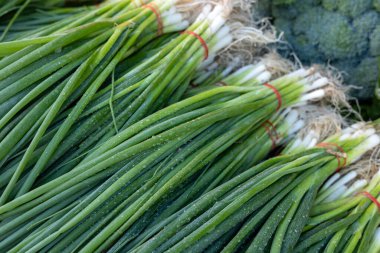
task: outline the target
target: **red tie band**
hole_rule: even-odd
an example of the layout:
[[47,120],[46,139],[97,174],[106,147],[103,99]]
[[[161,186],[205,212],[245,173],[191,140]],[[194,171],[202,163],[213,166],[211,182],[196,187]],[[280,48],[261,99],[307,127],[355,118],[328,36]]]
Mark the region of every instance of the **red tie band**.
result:
[[[347,155],[342,147],[334,143],[321,143],[316,146],[318,147],[326,148],[328,153],[333,155],[337,158],[338,164],[337,172],[339,172],[342,168],[346,166],[347,162]],[[341,163],[341,158],[343,158],[343,163]],[[338,152],[334,151],[336,150],[340,151]]]
[[276,110],[277,112],[281,109],[282,105],[282,97],[279,91],[272,85],[268,83],[266,83],[263,85],[273,90],[277,98],[278,102],[278,106]]
[[150,3],[142,6],[143,8],[147,8],[151,10],[156,16],[157,24],[157,29],[158,27],[157,33],[158,35],[162,35],[163,33],[163,24],[162,20],[158,6],[154,3]]
[[380,212],[380,202],[370,193],[366,191],[364,192],[358,193],[358,195],[362,195],[368,198],[369,199],[378,207],[378,208]]
[[277,144],[278,139],[279,141],[279,134],[278,134],[274,125],[270,120],[266,120],[262,125],[265,129],[272,142],[272,150],[275,149],[275,148]]
[[204,49],[204,60],[206,60],[207,59],[209,55],[209,51],[206,41],[198,34],[192,31],[186,30],[187,31],[183,31],[182,34],[187,34],[191,35],[195,37],[199,40],[201,44]]

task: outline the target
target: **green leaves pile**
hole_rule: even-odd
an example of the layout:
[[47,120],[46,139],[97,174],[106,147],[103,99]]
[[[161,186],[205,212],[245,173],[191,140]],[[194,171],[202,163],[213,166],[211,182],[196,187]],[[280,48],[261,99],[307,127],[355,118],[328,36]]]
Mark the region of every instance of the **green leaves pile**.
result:
[[[54,9],[41,13],[30,11],[20,16],[0,46],[0,250],[6,252],[223,252],[290,252],[327,247],[331,251],[350,241],[349,249],[370,249],[378,245],[367,246],[373,239],[380,221],[376,211],[376,202],[360,195],[343,197],[339,206],[319,201],[325,183],[335,171],[353,163],[380,143],[373,127],[367,126],[347,129],[324,140],[325,145],[315,146],[318,140],[313,137],[295,137],[313,116],[299,107],[308,108],[310,104],[325,98],[332,88],[329,81],[313,69],[300,69],[271,81],[273,67],[262,62],[237,68],[235,63],[225,66],[218,63],[220,52],[241,40],[245,30],[226,18],[230,10],[224,5],[161,0],[148,1],[116,0],[88,8]],[[379,193],[377,176],[366,190],[376,198]],[[350,227],[362,224],[363,240]],[[330,236],[331,242],[326,241],[321,234]]]

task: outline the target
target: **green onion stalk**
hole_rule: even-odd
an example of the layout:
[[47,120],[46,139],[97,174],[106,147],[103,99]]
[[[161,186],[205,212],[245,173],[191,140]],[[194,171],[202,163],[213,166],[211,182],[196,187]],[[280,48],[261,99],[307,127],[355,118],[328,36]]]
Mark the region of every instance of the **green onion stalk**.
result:
[[217,83],[227,77],[233,70],[236,66],[237,64],[234,62],[228,64],[228,66],[221,66],[217,61],[213,55],[201,65],[200,71],[198,71],[191,82],[191,87],[194,88],[200,86],[206,86],[211,85]]
[[243,137],[227,150],[220,155],[213,161],[206,166],[200,173],[201,176],[194,182],[168,206],[168,210],[164,210],[155,220],[162,220],[188,203],[216,187],[235,176],[241,174],[245,169],[249,168],[263,160],[277,148],[287,143],[304,125],[304,120],[300,116],[296,110],[286,110],[280,114],[275,114],[272,118]]
[[[293,106],[311,99],[319,98],[324,93],[320,86],[315,90],[315,80],[313,71],[301,70],[270,82],[281,95],[281,104],[278,96],[271,87],[256,85],[252,87],[229,86],[212,89],[171,105],[133,124],[108,140],[91,152],[72,170],[47,183],[40,186],[0,207],[1,235],[13,237],[12,242],[2,242],[0,248],[12,252],[48,250],[62,250],[70,245],[83,252],[90,252],[107,249],[123,234],[128,230],[132,233],[131,239],[139,234],[145,225],[144,219],[169,202],[187,188],[186,184],[193,181],[204,167],[245,135],[271,117],[279,108],[280,103],[283,107]],[[62,199],[66,200],[69,196],[80,203],[73,206],[73,202],[62,204]]]
[[234,67],[235,66],[231,65],[225,68],[220,66],[219,66],[218,62],[214,61],[215,62],[210,62],[208,66],[203,66],[202,70],[198,72],[192,81],[192,86],[195,87],[199,85],[200,84],[205,85],[209,84],[213,84],[224,78],[229,74],[230,74]]
[[[26,31],[37,30],[38,28],[47,26],[49,23],[53,23],[62,20],[62,18],[71,16],[79,10],[86,10],[82,8],[62,8],[69,2],[62,0],[47,0],[43,1],[39,0],[18,0],[10,1],[0,0],[0,18],[5,25],[1,30],[0,41],[7,40],[13,37],[18,37],[13,34],[13,30],[20,30]],[[28,20],[35,24],[33,25],[40,24],[36,27],[25,22],[25,19],[34,16],[45,18],[45,20],[36,21]],[[96,1],[78,0],[80,1],[75,1],[75,5],[78,6],[88,4],[96,4]],[[57,15],[57,9],[62,14],[62,10],[66,15]],[[21,24],[28,26],[26,27],[22,28]],[[19,22],[20,19],[24,19],[24,22]]]
[[[368,251],[369,253],[373,253],[380,252],[380,243],[379,245],[380,239],[380,228],[378,228],[375,233],[375,235],[371,243],[370,247]],[[380,131],[380,119],[379,119],[375,121],[374,124],[378,132]]]
[[371,243],[376,234],[376,230],[380,224],[380,204],[378,204],[380,199],[380,173],[377,172],[367,186],[355,194],[347,197],[343,196],[340,199],[317,204],[311,209],[311,216],[295,248],[294,252],[304,252],[310,250],[314,251],[333,252],[377,252],[378,247],[378,243]]
[[[84,139],[91,133],[90,139],[87,139],[76,152],[72,152],[72,149],[70,149],[71,154],[65,156],[63,161],[59,161],[51,166],[56,168],[48,174],[51,175],[46,175],[41,181],[46,182],[52,178],[62,174],[80,162],[84,157],[79,157],[83,154],[86,154],[87,150],[90,148],[99,146],[101,142],[114,135],[117,133],[115,127],[114,123],[109,113],[109,109],[107,106],[104,111],[108,114],[109,118],[108,125],[98,130],[83,130],[83,125],[80,126],[80,134],[75,135],[80,137],[80,138]],[[167,101],[168,105],[178,101],[182,97],[181,94],[185,91],[189,84],[189,80],[191,79],[196,66],[200,65],[193,65],[188,72],[184,72],[188,69],[181,69],[179,63],[178,65],[179,59],[177,62],[178,66],[178,70],[180,69],[182,75],[177,75],[177,79],[171,80],[172,84],[171,85],[175,84],[178,88],[173,94],[176,96],[172,96],[165,94],[169,99],[162,99],[157,101],[149,107],[154,108],[155,105],[158,109],[161,103]],[[243,79],[243,74],[245,79],[246,81],[248,76],[252,85],[261,83],[254,78],[257,78],[248,71],[247,73],[241,73],[240,75]],[[118,122],[117,131],[121,131],[129,126],[139,118],[136,118],[135,121],[129,121],[128,123],[124,118],[120,125]],[[197,50],[202,50],[198,52],[198,58],[197,62],[201,62],[203,50],[200,45],[196,40],[195,42],[198,46]],[[132,73],[128,73],[127,78],[125,76],[122,78],[128,80],[137,74],[139,71],[133,71]],[[95,143],[93,142],[100,138],[98,135],[103,133],[103,136],[108,128],[109,131],[106,136],[101,138],[100,142]],[[172,40],[173,45],[178,45],[180,37],[173,41]],[[182,55],[181,59],[187,64],[190,61]],[[125,109],[125,106],[121,106],[122,113],[124,114],[129,111]],[[266,71],[264,71],[266,76],[269,78],[270,74]],[[176,75],[177,70],[173,70],[172,75]],[[109,95],[106,94],[104,102],[108,99]],[[89,126],[94,127],[94,125],[90,120]],[[188,57],[193,55],[190,51],[187,56]],[[189,76],[184,79],[183,75],[187,74]],[[155,85],[156,81],[155,83],[150,82],[149,86],[150,85]],[[163,72],[161,70],[157,70],[157,73]],[[256,71],[252,65],[252,71]],[[225,29],[219,30],[224,33]],[[78,141],[79,137],[76,137],[75,140]],[[224,35],[224,39],[229,37]],[[115,112],[117,121],[119,120]],[[103,114],[102,118],[107,117]],[[228,42],[231,40],[227,39],[226,42]],[[215,36],[219,36],[218,32]],[[165,106],[164,103],[161,107]],[[88,148],[85,151],[84,148]],[[176,92],[181,92],[180,94]],[[248,73],[250,76],[249,78]]]
[[148,224],[138,237],[131,241],[131,233],[127,232],[120,238],[110,250],[110,252],[126,252],[136,244],[141,243],[142,239],[154,231],[160,230],[166,224],[160,223],[191,202],[237,175],[241,174],[247,169],[258,163],[267,157],[274,149],[278,145],[282,145],[286,143],[286,139],[290,138],[300,130],[303,125],[303,121],[300,117],[296,110],[287,110],[279,115],[273,116],[270,122],[259,127],[239,140],[227,150],[220,155],[200,172],[200,176],[186,187],[185,191],[175,198],[166,206],[162,208],[155,214],[152,222]]
[[[158,30],[156,13],[147,8],[139,8],[137,13],[133,11],[129,11],[114,20],[100,21],[81,26],[42,45],[32,45],[0,61],[3,67],[0,71],[1,78],[0,82],[1,106],[5,113],[0,120],[0,126],[2,139],[0,143],[0,159],[3,164],[12,156],[25,146],[26,148],[19,163],[17,164],[11,179],[3,192],[0,203],[5,203],[15,189],[16,184],[24,171],[30,164],[31,159],[48,129],[62,110],[70,109],[70,113],[62,121],[50,138],[43,153],[40,157],[17,195],[27,192],[40,172],[44,169],[52,156],[82,113],[92,100],[97,92],[112,73],[117,64],[140,46],[155,38]],[[174,2],[156,0],[156,4],[162,13],[172,7]],[[176,24],[171,25],[171,17],[163,17],[163,23],[169,20],[168,29],[176,29]],[[115,26],[115,22],[119,24]]]
[[[286,252],[291,252],[300,235],[305,224],[308,220],[309,206],[312,205],[315,193],[324,180],[336,170],[338,163],[336,156],[322,148],[312,148],[307,150],[273,158],[253,167],[202,196],[184,208],[162,222],[162,227],[131,248],[131,252],[180,252],[184,251],[199,252],[210,250],[217,252],[278,252],[282,250]],[[336,136],[331,137],[325,142],[333,142],[343,147],[347,153],[347,159],[348,165],[379,143],[379,137],[371,132],[366,132],[357,135],[353,134],[348,137]]]
[[[107,21],[113,22],[115,25],[118,24],[124,23],[129,20],[132,23],[137,22],[138,25],[142,20],[132,20],[142,12],[145,12],[141,6],[140,1],[128,0],[118,0],[111,2],[107,1],[97,7],[87,8],[84,9],[78,13],[62,20],[50,24],[24,34],[15,40],[0,43],[0,57],[8,56],[12,54],[28,47],[32,50],[35,50],[29,45],[42,45],[64,36],[70,33],[74,30],[79,29],[83,26],[98,22]],[[158,11],[164,11],[169,7],[173,6],[172,1],[167,2],[164,7],[160,1],[152,1],[160,6]],[[27,49],[26,53],[30,53]],[[62,50],[58,48],[55,50]],[[99,30],[100,33],[103,30]]]
[[375,253],[380,252],[380,228],[378,228],[375,233],[374,237],[367,252],[370,253]]
[[359,174],[355,171],[351,171],[345,174],[343,174],[338,172],[329,178],[320,190],[315,201],[316,205],[324,203],[338,200],[349,197],[349,196],[354,195],[363,190],[368,184],[368,180],[364,179],[359,179]]
[[[157,38],[151,41],[124,60],[118,64],[115,70],[115,80],[117,80],[124,75],[125,75],[135,67],[142,63],[144,61],[154,56],[162,50],[169,42],[178,37],[178,33],[173,32],[173,33],[164,34]],[[186,21],[183,21],[184,25]],[[173,15],[173,13],[169,15]],[[185,25],[184,29],[186,29]],[[175,9],[172,10],[175,11]]]
[[[236,145],[235,155],[236,154],[244,155],[243,161],[246,160],[245,164],[233,165],[233,168],[228,168],[229,170],[223,172],[213,183],[214,187],[244,172],[245,170],[262,161],[271,154],[276,154],[281,147],[285,145],[301,130],[304,125],[304,117],[308,117],[305,115],[301,115],[295,110],[286,110],[279,115],[276,115],[266,122],[250,136],[245,140],[241,140],[242,144],[248,145],[242,153],[236,151],[236,150],[241,149],[239,141]],[[233,164],[237,162],[236,157],[235,158]],[[208,187],[209,191],[213,187]]]
[[[340,172],[336,173],[327,180],[321,188],[318,193],[316,200],[312,209],[312,217],[309,224],[304,231],[304,235],[311,236],[313,232],[323,231],[327,231],[334,222],[343,222],[344,218],[348,217],[358,211],[361,204],[359,198],[364,196],[369,200],[367,193],[376,196],[376,192],[373,191],[375,186],[378,181],[379,173],[371,176],[373,169],[376,169],[376,157],[371,153],[370,156],[363,158],[362,161],[347,169],[348,173]],[[371,221],[366,226],[360,239],[355,246],[346,247],[347,252],[377,252],[377,244],[373,243],[370,247],[370,240],[376,236],[375,228],[369,229]],[[341,245],[348,242],[339,242],[340,238],[332,240],[333,234],[323,239],[309,248],[318,248],[326,252],[337,251],[343,251],[344,245]],[[337,229],[338,233],[344,234],[343,230],[349,231],[349,226],[355,226],[354,230],[360,227],[353,220],[351,225],[342,225],[344,229]],[[351,127],[358,129],[365,127],[365,123],[357,123]],[[343,236],[344,240],[348,240],[349,232]],[[363,232],[362,228],[354,232],[359,234]],[[372,180],[362,179],[365,178],[372,178]],[[351,202],[351,207],[347,204]],[[319,226],[319,230],[315,229]],[[368,236],[371,238],[366,238]]]
[[[8,242],[10,242],[10,239],[8,239]],[[15,233],[12,234],[15,235]],[[254,80],[253,78],[252,81]],[[243,77],[243,76],[242,75],[242,77]]]
[[[66,140],[69,144],[64,151],[71,151],[69,155],[64,155],[62,146],[58,152],[64,159],[51,166],[56,168],[54,174],[47,175],[48,179],[43,179],[44,182],[56,177],[71,169],[83,159],[88,152],[119,132],[125,129],[145,116],[181,99],[183,93],[186,89],[193,74],[197,69],[204,58],[204,49],[197,38],[185,33],[173,40],[154,55],[138,66],[129,71],[114,84],[114,91],[109,87],[100,91],[89,110],[82,115],[83,117],[95,112],[92,116],[86,119],[84,123],[78,126],[71,139]],[[216,19],[219,24],[209,23],[216,31],[208,30],[209,22],[205,15],[201,16],[189,29],[200,34],[208,44],[210,52],[216,52],[230,43],[232,39],[229,33],[229,28],[224,25],[224,20]],[[114,97],[115,113],[111,112],[109,104],[110,96]],[[100,120],[108,120],[102,128],[94,124],[95,119],[99,125]],[[218,15],[219,8],[208,14],[212,17]],[[72,147],[76,145],[80,146],[74,153]],[[60,157],[55,155],[51,162],[56,160]],[[78,145],[78,140],[84,141]],[[111,117],[114,113],[115,118]]]
[[309,129],[311,130],[308,130],[306,135],[302,137],[293,138],[284,148],[281,152],[281,154],[290,154],[304,151],[305,149],[309,149],[313,147],[317,144],[320,139],[320,135],[319,131],[314,131],[313,129]]
[[259,85],[269,81],[271,78],[271,73],[267,70],[268,68],[265,64],[261,63],[257,63],[259,64],[245,66],[239,69],[232,74],[224,78],[220,78],[231,71],[231,66],[227,67],[221,74],[216,76],[212,76],[209,80],[204,80],[203,79],[204,83],[200,82],[201,79],[195,79],[194,82],[200,84],[190,87],[185,94],[186,97],[192,96],[201,92],[213,89],[219,86],[229,85],[240,86],[246,86]]
[[[129,101],[125,97],[133,92],[135,92],[129,98],[130,102],[134,95],[136,99],[141,92],[143,88],[146,88],[148,80],[145,80],[145,83],[142,83],[142,79],[151,73],[157,76],[158,69],[152,67],[139,75],[137,81],[136,78],[130,80],[131,82],[127,79],[130,78],[140,71],[145,66],[140,66],[139,68],[120,78],[120,80],[115,81],[115,85],[112,80],[112,82],[108,84],[108,89],[104,88],[95,95],[96,102],[90,104],[87,108],[86,113],[79,119],[83,119],[79,125],[76,125],[77,131],[70,135],[76,140],[66,140],[67,145],[60,147],[60,150],[56,156],[58,158],[63,155],[61,153],[72,147],[76,143],[86,138],[92,132],[88,132],[88,123],[92,124],[92,127],[99,130],[99,126],[93,123],[94,119],[98,118],[98,121],[102,120],[104,121],[111,117],[110,110],[111,105],[115,105],[115,110],[118,109],[119,111],[123,110],[122,106],[126,107],[126,103]],[[181,21],[182,17],[180,14],[176,13],[174,7],[168,11],[164,12],[162,16],[163,22],[164,25],[168,25],[164,28],[164,32],[169,32],[182,29],[187,26],[187,21]],[[45,146],[40,147],[34,154],[34,159],[38,158],[46,147],[46,142],[50,140],[52,136],[55,132],[62,121],[74,109],[69,108],[60,114],[55,120],[52,124],[55,128],[48,132],[51,132],[44,137],[41,142],[44,143],[45,141]],[[17,113],[21,106],[25,105],[24,101],[22,101],[5,116],[2,121],[6,120],[8,116],[11,117]],[[163,54],[169,50],[167,49],[149,62],[153,63],[151,62],[155,60],[161,60],[162,64],[163,62],[168,61],[170,56]],[[124,111],[124,114],[131,114],[131,110],[137,110],[136,106],[129,111]],[[10,171],[9,169],[7,173],[8,176],[15,167],[15,162],[14,160],[12,165],[13,169]],[[79,137],[74,135],[81,129],[83,134],[79,133]],[[120,105],[116,108],[115,102],[120,103]],[[140,100],[135,102],[136,105],[139,101],[141,105],[142,97]],[[140,87],[140,89],[137,89],[139,84],[141,86],[145,85],[145,87]],[[146,92],[139,97],[147,96]],[[131,54],[135,49],[133,49],[127,54]],[[126,62],[129,59],[124,56]],[[162,59],[159,57],[164,57],[165,55],[166,59]],[[124,85],[124,90],[122,90],[122,85]],[[114,84],[115,89],[111,88]],[[158,83],[159,79],[154,81]],[[37,161],[35,160],[31,164],[35,163]],[[103,122],[98,122],[99,125]],[[170,46],[173,47],[174,43]],[[178,40],[173,42],[179,42]],[[112,135],[114,132],[112,129]],[[87,131],[86,128],[86,123],[87,125]],[[87,117],[90,115],[92,117]],[[154,73],[151,72],[157,71]],[[149,78],[152,79],[152,76]],[[119,102],[122,100],[122,103]],[[195,42],[195,44],[199,42]],[[77,141],[73,143],[73,141]],[[15,153],[16,151],[12,152]]]
[[10,41],[22,39],[33,33],[38,30],[41,30],[52,24],[63,20],[72,17],[73,15],[80,16],[83,12],[96,7],[88,6],[84,7],[65,7],[43,10],[44,9],[32,10],[26,10],[20,14],[18,18],[12,21],[12,19],[4,19],[0,21],[0,33],[3,38],[2,42],[3,41]]
[[[79,124],[75,125],[73,130],[52,155],[52,149],[49,143],[38,150],[33,154],[35,166],[31,172],[25,176],[25,180],[21,179],[19,183],[21,190],[26,188],[25,181],[30,188],[39,175],[47,169],[41,167],[42,162],[53,170],[47,171],[38,184],[50,181],[68,171],[81,161],[91,149],[98,146],[109,138],[126,128],[140,119],[161,108],[170,100],[172,102],[179,99],[186,88],[190,77],[204,58],[204,50],[197,38],[184,34],[173,40],[155,55],[134,68],[119,79],[97,93],[93,100],[79,118]],[[224,26],[224,20],[216,19],[217,24],[211,22],[210,26],[214,31],[207,29],[209,25],[209,17],[205,17],[195,22],[190,28],[201,34],[209,46],[210,52],[216,52],[231,42],[228,27]],[[179,20],[169,10],[168,20]],[[218,15],[218,12],[210,12],[210,17]],[[12,165],[6,172],[12,171],[16,166]],[[69,110],[65,113],[69,115],[73,112]],[[50,157],[44,151],[51,152]],[[51,138],[47,134],[46,139]],[[219,7],[216,11],[220,11]]]
[[40,7],[54,7],[63,6],[65,2],[66,1],[60,0],[49,0],[45,1],[37,0],[19,0],[9,1],[1,0],[0,3],[1,6],[0,11],[0,17],[1,17],[10,12],[18,9],[21,8],[26,5],[36,5]]

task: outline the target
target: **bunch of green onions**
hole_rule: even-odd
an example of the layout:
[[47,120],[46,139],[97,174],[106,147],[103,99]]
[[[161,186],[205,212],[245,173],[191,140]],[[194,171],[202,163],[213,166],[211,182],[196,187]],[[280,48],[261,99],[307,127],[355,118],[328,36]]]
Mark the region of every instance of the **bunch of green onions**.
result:
[[[71,137],[76,139],[75,123],[84,118],[84,125],[100,115],[108,112],[108,108],[86,120],[85,116],[92,114],[108,105],[109,98],[113,98],[113,82],[104,89],[100,90],[104,82],[111,76],[116,65],[139,48],[157,36],[157,17],[149,8],[138,8],[119,16],[116,20],[120,25],[114,26],[114,21],[97,21],[77,28],[64,35],[58,35],[53,39],[49,37],[48,42],[41,45],[34,45],[26,47],[0,61],[0,65],[5,66],[0,71],[2,73],[0,106],[3,113],[0,123],[1,150],[0,155],[1,164],[10,166],[4,166],[6,175],[12,175],[12,178],[3,192],[0,203],[5,203],[15,189],[16,184],[25,170],[33,166],[32,171],[27,177],[26,181],[16,195],[21,195],[29,190],[38,176],[47,166],[63,141],[70,142],[65,146],[61,146],[66,151],[73,146],[70,139],[65,139],[72,129]],[[120,78],[115,86],[115,97],[119,98],[130,91],[138,90],[141,92],[148,82],[154,79],[158,82],[165,76],[156,76],[161,69],[152,67],[135,80],[124,80],[130,76]],[[170,10],[174,5],[169,0],[160,5],[160,1],[156,1],[161,10],[164,27],[163,32],[181,30],[186,23],[182,22],[181,16]],[[132,75],[148,65],[172,60],[175,51],[166,57],[162,53],[145,62],[128,74]],[[157,72],[147,77],[152,69]],[[190,44],[195,41],[190,39],[186,42]],[[11,157],[15,159],[9,164]],[[87,114],[83,115],[87,107]],[[83,127],[82,132],[87,129]],[[138,89],[138,85],[143,86]]]
[[[337,169],[338,162],[335,156],[320,148],[313,148],[305,151],[270,159],[250,169],[212,190],[162,222],[162,228],[156,230],[156,234],[152,233],[133,246],[130,252],[160,252],[164,251],[173,252],[181,252],[187,250],[193,252],[201,252],[205,250],[210,250],[218,252],[239,252],[243,251],[254,252],[280,252],[280,249],[290,253],[308,219],[310,208],[319,185]],[[348,165],[379,143],[379,137],[369,132],[344,137],[340,136],[332,137],[325,141],[337,143],[344,148],[347,153],[347,159]]]
[[[237,69],[238,58],[222,67],[223,51],[244,39],[233,19],[228,21],[225,5],[206,1],[168,0],[108,0],[94,6],[81,7],[65,8],[63,0],[0,0],[0,47],[0,252],[193,252],[367,252],[374,253],[380,251],[380,171],[371,179],[361,179],[359,171],[355,170],[368,152],[380,147],[379,122],[355,124],[321,141],[323,130],[305,127],[308,121],[319,121],[311,111],[319,107],[312,104],[328,97],[331,82],[317,72],[315,68],[301,69],[274,79],[270,62],[263,60]],[[227,4],[240,4],[238,0]]]
[[[69,138],[71,142],[63,152],[71,151],[71,155],[66,153],[64,159],[52,165],[62,174],[80,162],[91,149],[98,147],[109,138],[146,116],[164,107],[168,104],[177,102],[187,88],[194,72],[197,70],[204,57],[204,51],[197,38],[184,34],[175,38],[161,48],[151,57],[145,58],[143,62],[124,74],[113,84],[114,88],[110,86],[100,91],[91,104],[89,110],[83,113],[82,118],[90,115],[76,130]],[[200,33],[208,44],[211,52],[217,51],[229,43],[231,38],[228,34],[228,28],[221,23],[221,27],[217,28],[214,35],[208,30],[204,30],[204,33]],[[199,20],[188,29],[200,30],[207,28],[208,20]],[[114,108],[111,112],[108,103],[110,97],[113,97]],[[93,123],[105,123],[101,129]],[[80,146],[75,152],[69,147]],[[58,152],[63,156],[62,147]],[[224,35],[225,40],[219,40]],[[214,12],[209,15],[218,15]],[[57,161],[57,156],[52,161]]]
[[[343,175],[341,172],[336,173],[326,181],[319,191],[311,211],[311,217],[307,225],[304,230],[297,247],[298,252],[303,252],[307,250],[315,251],[334,252],[377,252],[379,244],[374,241],[370,242],[377,236],[375,230],[380,224],[380,205],[377,199],[380,199],[379,186],[380,173],[378,171],[374,176],[370,176],[373,166],[376,166],[376,161],[364,161],[353,168],[347,168],[349,172]],[[358,129],[365,127],[364,123],[357,123],[350,128]],[[368,174],[372,180],[361,179],[359,174]],[[352,129],[348,129],[346,131],[352,131]]]
[[[197,95],[167,107],[133,124],[103,143],[69,172],[31,191],[0,207],[0,216],[4,223],[0,230],[3,235],[14,235],[13,243],[23,236],[25,237],[12,250],[17,251],[28,248],[35,250],[47,249],[48,245],[58,250],[68,246],[67,242],[75,240],[70,247],[78,247],[85,251],[108,248],[123,233],[129,229],[139,232],[144,226],[144,217],[148,217],[159,208],[184,190],[186,183],[191,182],[204,167],[234,143],[269,118],[268,116],[275,113],[280,104],[285,107],[323,96],[319,80],[315,78],[312,71],[301,70],[270,82],[281,94],[281,101],[273,89],[266,86],[256,86],[250,87],[232,86],[220,87]],[[39,224],[32,230],[22,229],[23,225]],[[57,213],[49,219],[44,220],[53,213]],[[7,243],[2,247],[7,248],[12,244]],[[92,238],[95,232],[99,235]],[[31,222],[30,217],[36,217]],[[60,202],[63,197],[66,201]]]
[[[47,170],[39,164],[45,158],[45,163],[49,159],[47,166],[55,169],[49,172],[40,179],[40,183],[47,182],[67,172],[80,162],[91,149],[98,146],[106,140],[145,116],[165,106],[165,104],[177,101],[185,90],[192,75],[202,61],[204,56],[203,49],[197,38],[183,34],[158,50],[153,56],[149,57],[129,71],[124,74],[117,80],[95,94],[93,100],[79,118],[79,123],[74,125],[73,129],[59,147],[55,151],[47,141],[56,133],[58,126],[40,140],[44,144],[33,153],[31,161],[28,166],[35,164],[34,171],[24,177],[32,178],[28,184],[29,188],[41,172]],[[208,24],[208,19],[196,21],[191,28],[204,31],[203,37],[209,45],[210,52],[216,52],[232,40],[228,33],[228,27],[224,26],[220,19],[215,20],[220,23],[217,27],[214,23],[215,35],[206,29]],[[20,160],[20,155],[6,168],[2,182],[6,182],[15,170]],[[73,109],[63,112],[58,120],[62,120],[62,116],[70,115]],[[217,15],[218,8],[209,15]],[[23,178],[19,184],[25,186]],[[176,20],[174,13],[170,18]],[[48,150],[48,154],[43,150]],[[54,151],[55,155],[51,156]]]
[[[291,137],[294,134],[302,127],[303,123],[295,109],[275,116],[271,120],[271,122],[259,127],[240,139],[236,143],[206,166],[199,172],[199,176],[191,182],[187,184],[186,189],[173,199],[170,204],[159,209],[152,218],[148,219],[147,216],[144,220],[147,225],[135,239],[131,240],[131,230],[125,232],[110,250],[110,252],[125,252],[131,249],[137,243],[151,234],[163,228],[166,224],[166,220],[188,204],[205,194],[236,175],[238,175],[267,157],[276,145],[281,145],[281,143],[286,143],[286,139]],[[292,127],[298,125],[298,129]],[[267,125],[274,124],[271,126]]]
[[[370,252],[371,241],[376,233],[376,230],[380,224],[380,205],[378,204],[380,199],[380,173],[377,173],[372,179],[367,187],[361,189],[356,194],[347,197],[343,196],[338,200],[317,204],[311,209],[311,217],[307,224],[298,244],[295,246],[295,252],[304,252],[307,250],[324,250],[324,252]],[[376,244],[371,247],[376,247]]]

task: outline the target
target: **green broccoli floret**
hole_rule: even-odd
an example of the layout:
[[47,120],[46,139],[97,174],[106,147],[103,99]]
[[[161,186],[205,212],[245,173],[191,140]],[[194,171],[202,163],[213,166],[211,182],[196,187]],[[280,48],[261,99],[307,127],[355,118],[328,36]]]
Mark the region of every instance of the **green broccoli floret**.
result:
[[333,11],[337,9],[338,8],[338,4],[337,0],[322,0],[322,6],[326,9],[330,11]]
[[374,64],[374,57],[380,56],[380,0],[262,0],[268,7],[268,3],[272,3],[270,6],[275,26],[285,34],[285,39],[291,44],[291,48],[296,52],[301,61],[305,63],[329,63],[338,67],[347,73],[346,81],[348,84],[363,85],[372,88],[368,92],[362,91],[357,93],[361,99],[367,99],[373,93],[374,81],[378,76],[379,71]]
[[293,5],[300,11],[298,12],[302,13],[306,11],[311,7],[315,7],[320,6],[321,2],[321,0],[296,0],[295,4]]
[[278,18],[283,18],[289,20],[296,18],[299,14],[299,12],[297,8],[293,5],[282,5],[278,7],[280,8],[273,8],[273,14],[271,15],[275,15]]
[[368,11],[359,17],[353,20],[353,25],[356,31],[357,32],[358,32],[363,36],[367,36],[363,38],[368,38],[368,36],[375,28],[379,23],[380,21],[380,17],[376,11]]
[[377,66],[378,62],[376,58],[372,57],[368,57],[361,61],[359,65],[358,65],[352,70],[350,78],[351,83],[362,88],[354,91],[356,96],[363,97],[373,97],[375,88],[379,77],[379,70]]
[[371,8],[372,2],[371,0],[338,0],[338,10],[343,14],[354,18],[362,14]]
[[373,56],[380,56],[380,25],[377,25],[375,29],[371,35],[370,38],[370,54]]
[[348,19],[344,16],[338,13],[334,12],[324,12],[320,21],[319,30],[317,30],[319,36],[315,35],[318,39],[319,44],[318,45],[319,50],[324,53],[325,57],[332,60],[343,58],[350,58],[359,55],[364,49],[361,44],[362,38],[355,30],[351,25]]
[[273,4],[278,5],[287,5],[291,4],[295,2],[295,0],[273,0]]
[[373,0],[373,5],[375,9],[379,12],[380,12],[380,0]]

